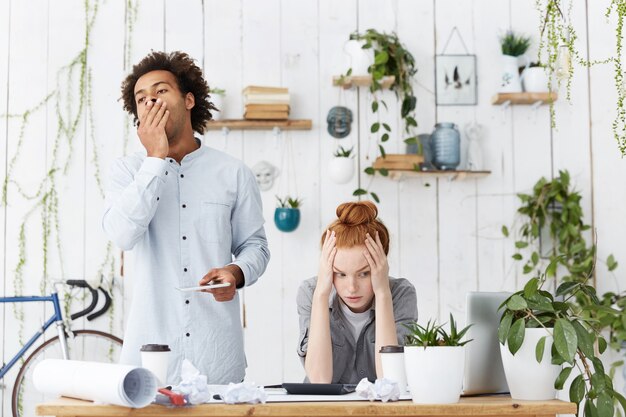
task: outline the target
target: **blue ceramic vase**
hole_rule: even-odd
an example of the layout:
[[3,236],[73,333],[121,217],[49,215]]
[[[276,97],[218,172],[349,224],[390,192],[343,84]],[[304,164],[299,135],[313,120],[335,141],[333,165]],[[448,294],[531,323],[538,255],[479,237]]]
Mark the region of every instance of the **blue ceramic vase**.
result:
[[453,123],[442,122],[435,125],[435,129],[431,135],[431,140],[433,163],[439,170],[455,170],[460,163],[460,134],[455,124]]
[[287,232],[291,232],[295,230],[298,226],[300,221],[300,210],[297,208],[283,208],[279,207],[275,209],[274,220],[275,224],[280,231]]

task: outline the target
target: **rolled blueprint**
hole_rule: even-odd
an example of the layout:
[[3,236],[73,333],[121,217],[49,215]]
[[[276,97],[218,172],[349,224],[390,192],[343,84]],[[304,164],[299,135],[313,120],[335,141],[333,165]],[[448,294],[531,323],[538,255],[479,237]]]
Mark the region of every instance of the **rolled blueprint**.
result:
[[33,382],[36,389],[45,394],[69,397],[136,408],[145,407],[154,400],[157,390],[157,382],[155,376],[147,369],[129,365],[56,359],[45,359],[36,366],[33,373]]

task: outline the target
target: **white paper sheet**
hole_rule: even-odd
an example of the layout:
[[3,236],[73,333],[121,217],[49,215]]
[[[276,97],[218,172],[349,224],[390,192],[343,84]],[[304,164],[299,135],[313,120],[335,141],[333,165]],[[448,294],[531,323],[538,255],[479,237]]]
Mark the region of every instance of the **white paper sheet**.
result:
[[45,359],[35,367],[33,374],[33,380],[36,390],[46,394],[69,397],[136,408],[144,407],[150,404],[155,397],[157,390],[157,381],[155,376],[147,369],[128,365],[56,359]]

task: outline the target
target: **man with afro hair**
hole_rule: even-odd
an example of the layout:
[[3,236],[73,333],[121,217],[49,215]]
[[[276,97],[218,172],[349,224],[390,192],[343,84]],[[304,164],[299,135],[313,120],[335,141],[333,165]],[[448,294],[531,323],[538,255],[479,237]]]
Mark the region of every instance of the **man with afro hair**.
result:
[[[202,144],[193,132],[203,135],[212,111],[217,110],[209,100],[209,89],[201,70],[187,54],[182,52],[152,52],[140,61],[122,83],[123,108],[134,117],[138,137],[145,151],[116,159],[109,176],[102,225],[107,235],[121,250],[133,250],[133,269],[128,277],[132,284],[132,298],[120,362],[140,366],[140,347],[147,344],[167,344],[171,351],[166,385],[179,383],[182,360],[187,359],[214,385],[243,381],[246,366],[237,289],[255,283],[265,270],[270,257],[264,226],[261,198],[253,172],[239,160]],[[210,283],[223,283],[229,286],[196,292],[180,292],[177,288],[198,286]]]

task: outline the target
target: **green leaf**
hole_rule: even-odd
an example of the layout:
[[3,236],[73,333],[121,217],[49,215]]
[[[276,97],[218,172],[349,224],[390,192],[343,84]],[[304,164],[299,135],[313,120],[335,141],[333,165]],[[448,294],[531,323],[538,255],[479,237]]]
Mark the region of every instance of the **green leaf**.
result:
[[574,321],[572,324],[576,332],[577,338],[578,340],[577,345],[588,359],[594,356],[593,341],[593,336],[589,334],[585,328],[578,321]]
[[555,276],[558,265],[558,261],[562,258],[558,257],[554,259],[553,259],[548,266],[545,271],[545,275],[548,277],[553,277]]
[[584,412],[584,416],[587,417],[599,417],[598,412],[596,407],[590,399],[589,400],[585,402]]
[[503,225],[501,229],[502,230],[502,234],[506,237],[509,237],[509,231],[507,227]]
[[389,169],[384,168],[380,168],[379,171],[381,175],[387,177],[389,173],[388,170]]
[[375,55],[374,65],[379,65],[387,63],[389,59],[389,54],[385,51],[384,50],[377,52]]
[[538,278],[531,278],[526,284],[524,288],[524,295],[526,298],[530,298],[537,293],[539,282]]
[[373,113],[377,112],[379,105],[378,101],[373,101],[371,105],[372,111]]
[[383,158],[387,155],[386,154],[384,147],[381,145],[379,145],[379,150],[381,154],[381,155]]
[[[601,355],[605,351],[607,347],[607,342],[605,338],[604,340],[604,337],[599,336],[601,337],[598,337],[598,346],[599,352]],[[626,409],[625,407],[625,411],[626,413]]]
[[507,303],[507,308],[514,311],[521,310],[527,308],[527,303],[525,299],[519,295],[516,294],[511,297]]
[[558,286],[556,293],[554,295],[559,296],[564,295],[568,293],[574,288],[580,284],[577,282],[565,282]]
[[571,367],[566,367],[562,369],[554,383],[554,388],[558,390],[562,390],[565,382],[571,373],[571,372],[574,367],[573,366]]
[[626,398],[621,394],[615,391],[614,390],[613,395],[617,400],[621,406],[626,416]]
[[614,407],[613,400],[609,394],[605,391],[599,393],[597,401],[597,409],[599,417],[613,417],[614,411]]
[[572,382],[570,388],[569,395],[570,401],[577,403],[577,404],[581,402],[584,396],[585,392],[585,384],[582,375],[578,375]]
[[381,138],[381,141],[384,142],[388,141],[389,139],[389,135],[388,133],[384,133]]
[[528,242],[522,241],[516,241],[515,244],[516,248],[520,249],[525,248],[529,246]]
[[515,260],[519,261],[523,259],[522,255],[518,253],[517,253],[513,255],[512,254],[512,258]]
[[554,328],[554,343],[558,352],[567,362],[572,363],[575,355],[578,341],[575,329],[570,322],[561,318],[556,320]]
[[375,170],[374,168],[370,166],[370,167],[365,168],[364,171],[366,174],[371,175],[375,175]]
[[512,312],[507,312],[502,318],[498,328],[498,336],[500,343],[504,345],[505,341],[507,340],[507,336],[509,332],[513,318]]
[[616,269],[618,265],[618,263],[615,259],[613,255],[611,253],[607,259],[607,266],[609,271],[612,271]]
[[349,68],[346,74],[346,76],[350,76],[352,73],[352,68]]
[[391,129],[389,125],[385,123],[382,124],[384,129],[388,132],[391,132]]
[[376,122],[377,123],[373,123],[370,130],[371,130],[371,133],[376,133],[380,128],[380,123]]
[[353,192],[353,196],[358,196],[367,194],[367,191],[363,189],[359,188]]
[[380,203],[380,200],[377,194],[373,192],[370,192],[370,194],[376,203]]
[[546,336],[542,336],[544,337],[541,337],[536,346],[535,352],[536,356],[537,363],[541,363],[544,354],[545,346]]
[[514,355],[520,348],[523,343],[525,332],[525,322],[523,318],[520,318],[515,321],[511,327],[507,339],[508,347],[510,352]]

